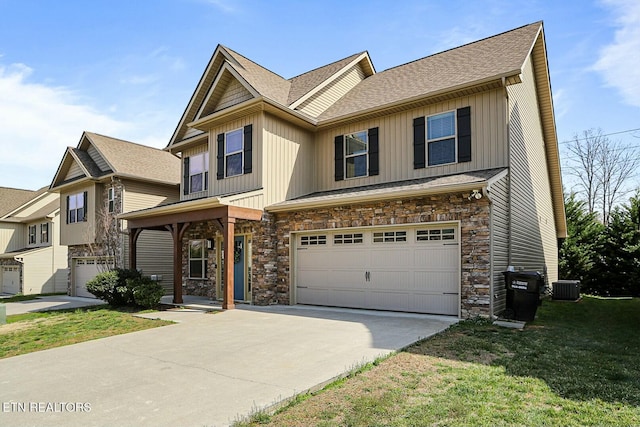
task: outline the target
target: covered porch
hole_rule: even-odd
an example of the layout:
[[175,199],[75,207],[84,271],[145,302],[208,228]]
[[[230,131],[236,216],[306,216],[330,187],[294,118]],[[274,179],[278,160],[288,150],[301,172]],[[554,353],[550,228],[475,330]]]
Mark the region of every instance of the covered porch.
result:
[[[137,239],[144,230],[160,230],[170,232],[173,240],[173,304],[183,304],[183,277],[182,273],[183,253],[183,239],[186,233],[193,224],[204,221],[208,221],[216,225],[223,237],[223,249],[225,253],[234,253],[235,224],[238,220],[261,221],[263,210],[221,204],[218,198],[208,198],[189,201],[123,214],[120,218],[128,221],[129,239],[129,264],[132,269],[136,268],[137,260]],[[227,266],[229,258],[233,264],[233,257],[223,257],[222,262],[223,275],[222,280],[223,284],[222,309],[235,309],[234,296],[234,282],[233,265]]]

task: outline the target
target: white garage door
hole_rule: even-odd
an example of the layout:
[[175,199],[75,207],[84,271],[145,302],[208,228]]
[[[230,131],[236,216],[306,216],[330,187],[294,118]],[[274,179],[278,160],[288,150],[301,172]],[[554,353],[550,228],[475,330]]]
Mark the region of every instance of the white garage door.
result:
[[20,272],[18,266],[11,266],[7,267],[2,267],[2,292],[9,294],[16,294],[20,293]]
[[359,230],[355,231],[347,230],[297,235],[296,240],[296,291],[297,303],[306,304],[454,315],[459,314],[460,264],[458,226],[448,225]]
[[94,298],[96,296],[87,291],[86,286],[87,282],[95,277],[99,272],[104,271],[104,268],[100,269],[100,266],[104,267],[105,262],[94,258],[89,258],[85,259],[75,259],[74,264],[74,276],[73,274],[75,289],[75,296]]

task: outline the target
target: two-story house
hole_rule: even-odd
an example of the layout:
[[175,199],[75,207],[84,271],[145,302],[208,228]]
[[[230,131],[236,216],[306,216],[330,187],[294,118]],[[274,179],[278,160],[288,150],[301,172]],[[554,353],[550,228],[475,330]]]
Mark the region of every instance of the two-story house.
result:
[[[59,206],[63,219],[60,226],[60,242],[68,247],[68,295],[94,297],[86,289],[86,282],[100,272],[113,267],[128,268],[128,227],[126,222],[116,218],[118,214],[179,201],[178,189],[180,182],[180,159],[169,152],[89,132],[84,132],[76,148],[69,147],[63,156],[49,190],[60,194]],[[137,268],[171,290],[173,285],[172,242],[170,234],[166,231],[146,231],[140,235]]]
[[258,304],[304,304],[456,315],[461,317],[498,315],[505,309],[504,272],[509,267],[545,272],[549,281],[557,280],[557,239],[565,236],[566,228],[557,141],[543,26],[538,22],[377,73],[367,52],[359,53],[287,80],[224,46],[217,47],[184,112],[166,150],[182,157],[181,203],[121,215],[129,222],[132,260],[135,264],[136,235],[142,230],[171,230],[174,244],[174,275],[174,301],[181,302],[183,293],[221,299],[225,308],[232,308],[237,301]]
[[36,294],[62,292],[66,291],[66,271],[67,247],[60,245],[58,234],[60,222],[59,194],[48,192],[45,188],[35,191],[6,188],[0,188],[0,293],[11,294]]

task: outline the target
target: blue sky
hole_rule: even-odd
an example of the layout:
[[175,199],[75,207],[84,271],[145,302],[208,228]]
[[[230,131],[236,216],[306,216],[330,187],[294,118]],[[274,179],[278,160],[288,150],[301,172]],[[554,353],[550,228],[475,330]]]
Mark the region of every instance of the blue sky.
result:
[[621,132],[610,138],[640,147],[640,131],[626,132],[640,127],[640,0],[566,1],[401,0],[389,1],[126,0],[59,0],[0,0],[0,186],[35,189],[49,184],[67,146],[76,146],[84,129],[160,148],[165,147],[217,43],[223,44],[286,78],[367,49],[378,71],[543,19],[544,23],[559,142],[563,142],[589,128],[601,128],[605,134]]

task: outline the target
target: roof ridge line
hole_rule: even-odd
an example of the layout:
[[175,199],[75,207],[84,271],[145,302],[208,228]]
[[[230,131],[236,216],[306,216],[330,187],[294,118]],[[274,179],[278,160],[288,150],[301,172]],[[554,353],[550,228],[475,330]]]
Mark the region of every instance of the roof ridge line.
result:
[[220,44],[221,47],[226,50],[241,57],[255,65],[282,79],[287,82],[289,80],[283,77],[279,74],[260,64],[251,59],[236,51],[224,45]]
[[401,64],[388,68],[375,74],[379,74],[420,61],[429,58],[452,51],[465,47],[478,43],[501,36],[505,34],[513,32],[538,23],[542,24],[544,22],[541,20],[526,24],[519,27],[504,31],[500,33],[489,36],[470,42],[438,52],[417,59]]
[[289,81],[300,77],[318,70],[322,68],[324,68],[342,61],[349,58],[358,56],[369,52],[366,50],[353,54],[349,55],[337,60],[324,65],[319,66],[315,68],[302,73],[287,79]]

